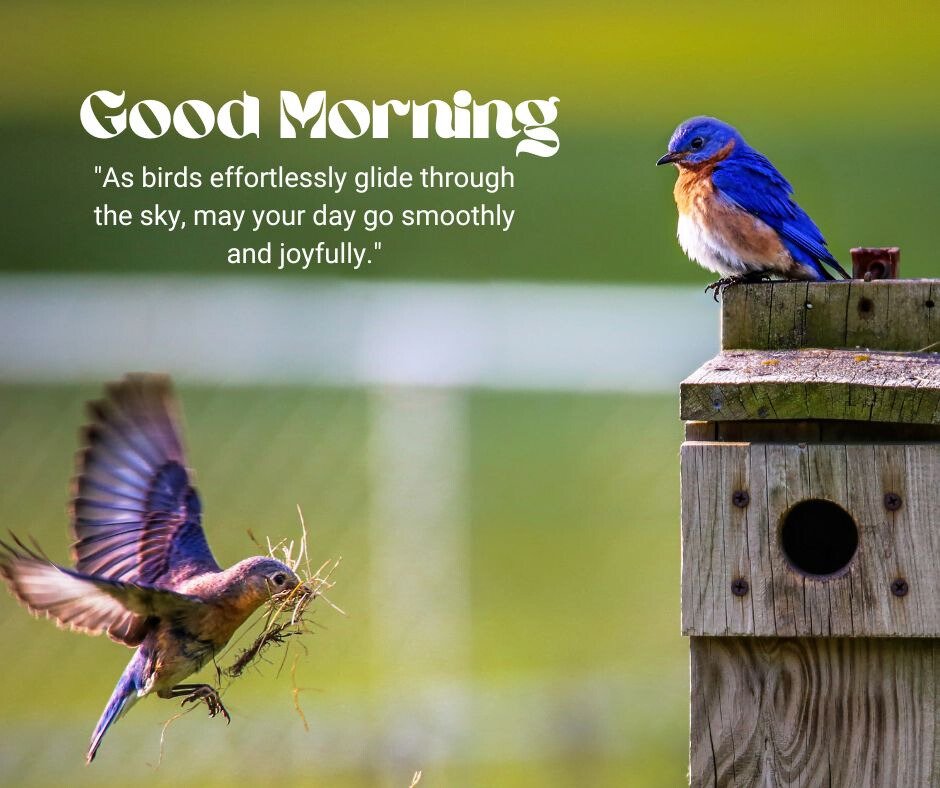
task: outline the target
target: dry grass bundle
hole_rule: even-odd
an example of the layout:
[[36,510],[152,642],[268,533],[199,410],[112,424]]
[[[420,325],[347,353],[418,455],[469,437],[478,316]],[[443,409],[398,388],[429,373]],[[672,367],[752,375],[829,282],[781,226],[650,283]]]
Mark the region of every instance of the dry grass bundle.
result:
[[[322,597],[329,606],[345,616],[343,611],[325,597],[325,593],[334,587],[333,575],[342,559],[329,559],[312,572],[309,558],[307,533],[302,513],[298,506],[302,534],[298,541],[282,541],[272,545],[269,539],[266,546],[269,556],[281,561],[291,568],[301,581],[300,585],[286,592],[273,595],[261,612],[259,619],[263,621],[261,631],[247,648],[242,649],[232,664],[225,668],[219,668],[220,675],[233,679],[240,677],[246,669],[255,664],[271,646],[284,644],[289,639],[309,632],[313,622],[307,617],[308,609],[317,598]],[[252,539],[257,542],[249,531]]]

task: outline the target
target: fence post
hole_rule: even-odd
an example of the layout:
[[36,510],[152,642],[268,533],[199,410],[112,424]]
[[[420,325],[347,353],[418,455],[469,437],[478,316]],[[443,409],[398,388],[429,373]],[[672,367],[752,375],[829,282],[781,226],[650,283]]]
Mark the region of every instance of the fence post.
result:
[[681,383],[681,415],[687,424],[681,452],[682,546],[682,630],[690,639],[691,667],[690,785],[697,786],[927,786],[940,784],[940,280],[872,280],[825,283],[780,282],[738,286],[723,297],[721,352]]

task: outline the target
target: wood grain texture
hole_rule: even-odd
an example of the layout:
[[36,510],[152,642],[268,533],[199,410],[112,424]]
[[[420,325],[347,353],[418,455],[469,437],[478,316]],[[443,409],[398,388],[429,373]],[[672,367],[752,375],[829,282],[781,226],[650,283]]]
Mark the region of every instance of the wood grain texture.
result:
[[709,421],[744,420],[811,420],[826,419],[919,424],[940,424],[940,353],[920,353],[858,352],[839,350],[801,350],[797,351],[742,351],[724,352],[707,362],[680,385],[680,411],[683,419]]
[[691,680],[692,684],[690,772],[692,786],[754,786],[891,788],[940,785],[940,698],[938,694],[940,642],[932,640],[854,639],[695,638],[691,639]]
[[[682,629],[688,635],[833,636],[940,636],[940,443],[859,445],[686,442],[681,448],[682,526]],[[824,579],[807,576],[791,567],[780,546],[779,527],[786,512],[799,501],[818,497],[839,504],[853,517],[859,531],[858,549],[845,574]],[[910,591],[904,598],[892,595],[889,585],[899,577],[908,580]],[[903,504],[898,511],[888,511],[883,503],[886,492],[900,494]],[[749,582],[750,590],[744,597],[731,594],[731,583],[739,577]],[[731,501],[736,489],[749,492],[750,503],[743,509]]]
[[940,279],[928,280],[883,280],[870,282],[852,281],[826,283],[806,282],[775,282],[736,286],[725,291],[722,297],[721,350],[744,349],[858,348],[894,351],[916,351],[940,340]]

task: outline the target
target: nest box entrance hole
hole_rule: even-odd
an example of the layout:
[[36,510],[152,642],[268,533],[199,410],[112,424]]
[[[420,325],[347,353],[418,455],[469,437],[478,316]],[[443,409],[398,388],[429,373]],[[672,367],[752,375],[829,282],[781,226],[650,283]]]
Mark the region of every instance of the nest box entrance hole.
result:
[[782,551],[792,568],[808,577],[825,578],[843,573],[849,566],[858,548],[858,528],[851,515],[836,503],[823,499],[807,499],[796,504],[783,516],[779,534]]

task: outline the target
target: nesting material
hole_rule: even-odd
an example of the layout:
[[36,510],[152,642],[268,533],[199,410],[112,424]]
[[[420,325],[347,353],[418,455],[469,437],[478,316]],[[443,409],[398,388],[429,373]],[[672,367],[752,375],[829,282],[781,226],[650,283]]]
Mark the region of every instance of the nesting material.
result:
[[265,621],[262,631],[247,648],[242,650],[232,664],[222,670],[223,675],[232,678],[237,678],[260,657],[270,646],[284,644],[289,638],[310,632],[310,622],[307,617],[308,607],[334,585],[330,578],[339,564],[338,560],[330,560],[323,564],[311,575],[304,576],[296,567],[292,567],[302,580],[302,584],[285,593],[273,596],[267,604],[263,614]]
[[269,555],[288,565],[302,582],[294,588],[272,596],[260,613],[263,624],[261,631],[249,646],[241,650],[233,662],[226,667],[219,668],[220,675],[233,679],[238,678],[273,646],[283,645],[291,639],[311,631],[312,622],[309,617],[310,607],[317,598],[324,597],[324,601],[340,613],[346,615],[323,595],[335,586],[332,577],[340,563],[340,559],[326,561],[315,570],[311,570],[307,546],[307,534],[301,513],[302,536],[299,541],[281,542],[273,544],[268,540],[267,547]]

